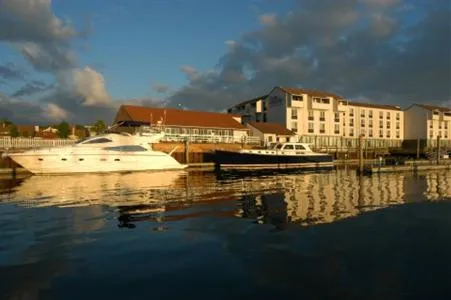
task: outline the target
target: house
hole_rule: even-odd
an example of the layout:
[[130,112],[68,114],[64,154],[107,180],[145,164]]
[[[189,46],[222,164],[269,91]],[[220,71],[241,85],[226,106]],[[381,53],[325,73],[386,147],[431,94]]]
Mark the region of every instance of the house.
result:
[[114,122],[116,124],[123,122],[136,122],[143,125],[159,126],[163,128],[168,136],[172,135],[195,136],[209,136],[230,137],[236,140],[247,136],[249,131],[246,126],[242,125],[240,116],[228,114],[212,112],[184,110],[171,108],[158,108],[127,105],[122,105],[116,115]]
[[269,145],[270,143],[279,142],[293,142],[297,141],[295,133],[289,130],[280,124],[276,123],[269,123],[257,122],[253,121],[246,124],[251,131],[254,136],[258,136],[265,145]]
[[404,110],[404,117],[405,139],[407,140],[420,139],[430,141],[436,141],[437,137],[440,137],[443,142],[449,144],[451,147],[451,108],[442,107],[428,104],[414,104]]

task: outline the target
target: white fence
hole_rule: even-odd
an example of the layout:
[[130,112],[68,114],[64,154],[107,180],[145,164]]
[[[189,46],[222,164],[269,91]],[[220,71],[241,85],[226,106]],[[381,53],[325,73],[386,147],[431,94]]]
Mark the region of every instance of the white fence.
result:
[[20,149],[34,148],[45,147],[52,147],[68,145],[74,144],[75,142],[74,140],[66,139],[48,139],[30,138],[18,137],[14,138],[8,137],[0,137],[0,149],[15,149],[13,148]]
[[186,135],[168,134],[167,132],[161,140],[161,141],[166,142],[183,142],[187,140],[191,143],[234,143],[255,144],[257,145],[261,144],[261,140],[259,137],[251,136],[244,136],[240,137],[230,136],[208,135]]

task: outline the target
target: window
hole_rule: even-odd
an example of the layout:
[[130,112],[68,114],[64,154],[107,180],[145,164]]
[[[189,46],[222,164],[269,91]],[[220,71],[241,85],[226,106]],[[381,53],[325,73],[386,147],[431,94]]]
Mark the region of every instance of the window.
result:
[[400,132],[398,129],[396,132],[396,138],[400,138]]
[[314,114],[313,110],[309,110],[308,113],[308,120],[314,120]]
[[444,124],[444,129],[447,130],[448,128],[448,121],[445,121]]
[[396,124],[396,129],[400,129],[400,124],[398,121]]
[[400,118],[400,113],[398,113],[400,112],[396,113],[396,120],[398,120],[399,122]]
[[335,112],[334,117],[334,121],[336,122],[340,122],[340,114],[337,112]]
[[353,127],[354,125],[354,119],[350,119],[350,123],[349,126]]
[[440,121],[438,124],[439,124],[438,128],[441,129],[442,129],[442,125]]
[[304,146],[302,145],[295,145],[295,149],[298,150],[306,150]]
[[335,124],[334,127],[334,132],[335,134],[339,134],[340,132],[340,125],[339,124]]
[[379,118],[382,119],[383,119],[383,113],[381,110],[379,113]]
[[365,111],[363,108],[361,111],[361,117],[364,118],[365,116]]
[[361,127],[365,127],[365,119],[361,119]]
[[113,141],[107,138],[96,138],[98,139],[94,139],[88,140],[83,142],[83,144],[89,144],[104,143],[108,143]]
[[310,122],[308,124],[308,131],[309,133],[313,133],[314,131],[314,123]]
[[369,126],[368,124],[369,128],[371,128],[373,127],[373,121],[371,118],[369,121]]
[[286,144],[283,150],[294,150],[294,146],[291,144]]
[[390,130],[387,130],[386,135],[387,138],[390,138],[391,134],[390,136]]
[[273,142],[273,136],[268,136],[268,142]]
[[292,107],[291,112],[291,119],[297,119],[298,117],[298,113],[297,109],[293,109]]
[[382,128],[379,132],[379,137],[382,138],[383,138],[383,132]]
[[390,112],[387,112],[386,115],[387,120],[391,119],[390,118]]
[[320,111],[320,121],[325,121],[325,111]]
[[369,137],[373,137],[373,130],[371,129],[369,129]]
[[369,114],[368,115],[370,119],[373,117],[373,111],[371,110],[369,110]]
[[386,128],[389,129],[390,129],[390,121],[387,121],[386,124]]
[[123,145],[125,146],[121,146],[107,147],[103,149],[106,150],[113,151],[130,152],[143,152],[148,150],[143,147],[138,145]]
[[298,128],[297,124],[298,126],[297,122],[293,121],[291,124],[291,129],[293,132],[297,132]]
[[354,132],[353,128],[350,128],[349,132],[349,136],[354,136]]
[[429,128],[432,129],[433,129],[433,122],[431,121],[429,121]]
[[293,95],[292,98],[293,101],[303,101],[303,96],[295,95]]
[[349,114],[351,117],[354,116],[354,109],[352,108],[350,108],[350,113]]
[[320,123],[320,133],[325,133],[325,124],[324,123]]

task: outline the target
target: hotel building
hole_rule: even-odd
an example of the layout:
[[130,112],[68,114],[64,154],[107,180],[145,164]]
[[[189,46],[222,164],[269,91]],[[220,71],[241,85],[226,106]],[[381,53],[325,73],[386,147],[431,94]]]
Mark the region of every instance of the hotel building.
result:
[[410,140],[417,139],[426,140],[428,146],[436,146],[437,137],[440,137],[441,141],[441,145],[451,146],[451,108],[448,108],[430,105],[418,104],[414,104],[407,108],[404,112],[405,119],[404,123],[405,131],[405,139]]
[[355,146],[358,138],[361,135],[374,143],[369,147],[391,147],[400,146],[404,136],[404,119],[403,112],[399,106],[384,105],[349,101],[338,95],[321,91],[296,88],[276,87],[269,94],[237,104],[228,110],[229,113],[240,114],[243,122],[269,122],[282,124],[297,134],[300,141],[314,143],[318,146],[333,147],[351,146]]

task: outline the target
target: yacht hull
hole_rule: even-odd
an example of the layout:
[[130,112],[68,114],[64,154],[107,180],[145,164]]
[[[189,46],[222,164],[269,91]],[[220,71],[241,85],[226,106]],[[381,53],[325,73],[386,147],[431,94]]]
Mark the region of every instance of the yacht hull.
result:
[[91,153],[67,154],[26,152],[10,154],[9,157],[14,161],[35,175],[39,175],[85,173],[131,172],[138,171],[180,170],[185,169],[188,165],[182,165],[171,156],[162,152],[153,151],[152,153],[140,154],[130,154],[132,153],[123,154],[119,153],[115,154],[101,154]]
[[329,167],[333,167],[333,156],[321,154],[297,155],[281,155],[269,154],[247,153],[232,151],[218,150],[215,151],[214,160],[216,168],[227,169],[271,169],[294,168],[308,168]]

